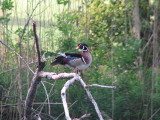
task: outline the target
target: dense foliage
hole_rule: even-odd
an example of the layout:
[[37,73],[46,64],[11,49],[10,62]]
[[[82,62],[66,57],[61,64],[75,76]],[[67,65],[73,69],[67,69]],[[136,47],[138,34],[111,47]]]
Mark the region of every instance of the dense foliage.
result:
[[[157,78],[153,81],[154,66],[152,69],[153,57],[154,55],[153,50],[154,46],[152,41],[147,46],[153,32],[154,18],[154,2],[152,1],[139,0],[139,11],[141,23],[141,39],[137,39],[133,34],[133,18],[132,14],[134,9],[134,1],[124,0],[80,0],[76,1],[83,4],[77,5],[78,9],[69,9],[71,3],[72,5],[72,0],[57,0],[57,4],[67,6],[69,8],[52,16],[57,20],[49,25],[43,32],[46,39],[41,41],[41,53],[45,58],[55,56],[57,52],[75,52],[75,48],[78,43],[85,43],[89,45],[93,58],[92,66],[83,73],[83,77],[87,84],[115,85],[117,88],[114,90],[99,88],[91,88],[91,91],[101,110],[105,119],[109,116],[114,118],[114,120],[144,120],[151,119],[156,120],[160,119],[160,115],[158,114],[160,106],[159,87],[160,89],[158,70],[157,71]],[[24,100],[27,93],[28,86],[33,75],[26,68],[19,69],[19,61],[14,54],[3,46],[0,45],[1,54],[0,61],[1,65],[0,70],[0,99],[1,103],[12,104],[17,104],[18,91],[17,86],[17,79],[21,78],[23,87],[22,99]],[[15,34],[17,39],[13,39],[8,29],[8,24],[10,20],[11,11],[14,6],[12,0],[4,0],[4,2],[0,3],[1,9],[6,16],[0,17],[0,22],[5,29],[5,30],[1,35],[4,42],[5,42],[18,52],[22,50],[22,56],[28,61],[36,60],[33,38],[33,33],[31,27],[25,30],[21,27],[13,31]],[[79,83],[76,83],[69,89],[67,99],[70,106],[70,112],[72,117],[78,117],[86,113],[91,113],[91,117],[87,118],[90,120],[97,120],[97,116],[93,107]],[[54,105],[51,105],[51,115],[48,115],[48,105],[34,105],[35,113],[42,111],[42,118],[48,119],[56,119],[63,111],[63,106],[58,104]],[[48,93],[51,89],[50,96],[50,102],[57,103],[61,103],[60,91],[66,80],[50,82],[51,84],[47,84],[50,80],[45,83]],[[13,118],[18,118],[12,114],[19,112],[15,106],[6,106],[0,105],[3,110],[0,110],[2,120]],[[71,72],[71,70],[62,66],[50,67],[50,60],[48,60],[44,71],[65,72]],[[40,84],[35,101],[40,103],[46,101],[44,87]],[[142,64],[139,64],[139,56],[142,56]],[[34,70],[36,67],[36,63],[30,65]],[[19,40],[23,33],[23,39],[22,44]],[[59,117],[60,120],[64,119],[64,115]],[[6,111],[10,109],[11,115]],[[142,73],[141,78],[139,75],[140,71]],[[11,68],[15,70],[7,71]],[[21,77],[17,74],[21,72]],[[143,53],[140,51],[144,50]]]

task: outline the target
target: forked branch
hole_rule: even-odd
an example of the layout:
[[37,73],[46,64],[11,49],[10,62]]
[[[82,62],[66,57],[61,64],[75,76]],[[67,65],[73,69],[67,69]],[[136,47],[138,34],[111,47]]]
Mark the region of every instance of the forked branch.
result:
[[[99,120],[104,120],[96,102],[93,97],[89,90],[89,87],[95,87],[110,88],[114,89],[116,87],[114,86],[107,86],[95,84],[89,85],[87,85],[79,75],[75,73],[62,73],[58,74],[51,72],[44,72],[43,70],[45,66],[45,60],[42,60],[41,57],[40,53],[38,37],[36,33],[36,24],[34,21],[33,26],[34,36],[36,45],[38,60],[38,68],[37,68],[35,73],[32,71],[27,63],[28,62],[25,62],[29,70],[30,69],[34,74],[34,75],[32,79],[31,84],[26,97],[24,115],[24,120],[30,120],[32,119],[32,115],[33,111],[32,110],[34,99],[35,98],[38,85],[40,83],[41,79],[42,78],[46,78],[50,80],[56,80],[65,79],[69,79],[64,85],[64,86],[61,91],[61,96],[65,113],[66,119],[69,120],[81,120],[85,118],[90,116],[90,114],[85,114],[81,117],[79,118],[75,118],[71,119],[69,112],[69,111],[66,98],[66,93],[70,86],[76,81],[80,82],[80,83],[83,87],[89,99],[92,103],[98,116]],[[17,53],[16,52],[5,44],[0,40],[1,43],[6,46],[10,49],[15,53]],[[15,54],[20,57],[19,54]],[[22,59],[24,58],[20,58]]]
[[41,79],[40,75],[39,75],[41,71],[43,71],[44,66],[45,68],[45,60],[41,60],[40,52],[39,48],[38,39],[36,32],[36,24],[37,23],[33,22],[33,28],[35,41],[37,50],[38,58],[38,67],[32,79],[31,84],[26,97],[25,105],[24,120],[31,120],[32,118],[32,110],[33,104],[37,89],[38,84],[40,83]]

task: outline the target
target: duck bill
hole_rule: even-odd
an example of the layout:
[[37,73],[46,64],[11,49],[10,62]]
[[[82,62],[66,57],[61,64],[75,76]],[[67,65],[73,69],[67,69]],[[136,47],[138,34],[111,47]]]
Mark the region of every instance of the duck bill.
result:
[[80,49],[79,45],[78,47],[77,45],[76,49]]

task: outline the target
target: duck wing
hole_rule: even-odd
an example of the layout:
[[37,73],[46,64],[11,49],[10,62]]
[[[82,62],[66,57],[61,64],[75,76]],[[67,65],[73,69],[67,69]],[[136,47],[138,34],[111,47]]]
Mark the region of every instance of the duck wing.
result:
[[65,53],[65,54],[69,60],[70,59],[76,61],[82,61],[85,65],[86,63],[86,62],[83,57],[82,54],[76,53]]
[[73,64],[77,63],[75,64],[81,64],[82,63],[86,64],[86,63],[82,55],[78,53],[57,53],[61,56],[56,57],[54,62],[50,64],[53,65],[60,64],[64,65],[68,63],[70,64],[74,63]]

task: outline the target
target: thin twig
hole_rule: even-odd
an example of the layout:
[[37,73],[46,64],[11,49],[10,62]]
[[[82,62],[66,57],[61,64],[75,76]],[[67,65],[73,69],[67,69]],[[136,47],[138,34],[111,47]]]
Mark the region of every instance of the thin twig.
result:
[[150,43],[153,37],[153,34],[152,34],[149,39],[145,46],[143,48],[141,52],[142,53],[143,53]]
[[153,114],[152,115],[148,120],[151,120],[160,110],[160,108]]
[[[49,96],[50,96],[51,93],[54,87],[54,84],[51,83],[46,81],[41,81],[41,83],[47,83],[51,85],[52,86],[48,95]],[[42,105],[42,106],[39,112],[39,114],[40,114],[44,106],[44,104],[40,104]],[[48,98],[45,99],[44,103],[50,98],[48,97]],[[38,106],[37,110],[39,108]]]
[[[42,105],[40,104],[49,105],[49,104],[52,105],[62,105],[64,103],[50,103],[46,102],[48,103],[44,102],[36,102],[32,104],[35,105]],[[2,104],[0,105],[1,107],[10,106],[17,106],[18,104],[19,103],[15,104]],[[24,105],[24,103],[20,103],[23,105]],[[70,104],[72,103],[67,103]]]
[[79,120],[81,120],[90,116],[92,114],[85,114],[79,118],[81,119]]
[[[46,98],[48,102],[49,103],[50,103],[49,96],[46,88],[42,80],[41,83],[44,88],[46,95],[47,98]],[[48,108],[49,116],[51,112],[50,105],[50,104],[48,104]]]
[[9,49],[15,53],[20,59],[22,59],[30,71],[34,74],[33,70],[32,70],[28,64],[19,53],[18,53],[8,45],[1,40],[0,41],[3,45],[4,45]]
[[115,86],[107,86],[103,85],[94,84],[90,85],[86,85],[86,87],[99,87],[104,88],[115,89],[117,87]]
[[0,84],[0,89],[2,89],[4,91],[9,91],[1,85]]
[[[6,70],[6,71],[0,73],[1,74],[12,71],[16,69],[19,69],[19,67],[14,67],[16,68]],[[34,60],[36,61],[29,62],[28,65],[30,65],[38,62],[38,60]],[[45,58],[46,60],[55,58],[55,56],[51,57]],[[26,66],[27,65],[22,65],[22,68],[25,68]]]
[[[54,119],[57,120],[66,112],[62,112],[57,118]],[[69,106],[69,109],[76,103],[79,101],[77,99],[74,103]],[[68,104],[69,104],[69,103],[68,102]]]
[[32,12],[29,17],[23,29],[22,34],[20,37],[20,41],[22,41],[22,39],[25,33],[27,27],[29,23],[31,18],[32,18],[34,12],[38,6],[43,0],[41,1],[39,1],[36,5],[32,11]]
[[88,117],[90,117],[91,114],[85,114],[83,115],[79,118],[75,118],[72,120],[83,120]]
[[43,83],[47,83],[53,87],[54,87],[54,84],[51,83],[46,81],[43,81]]

